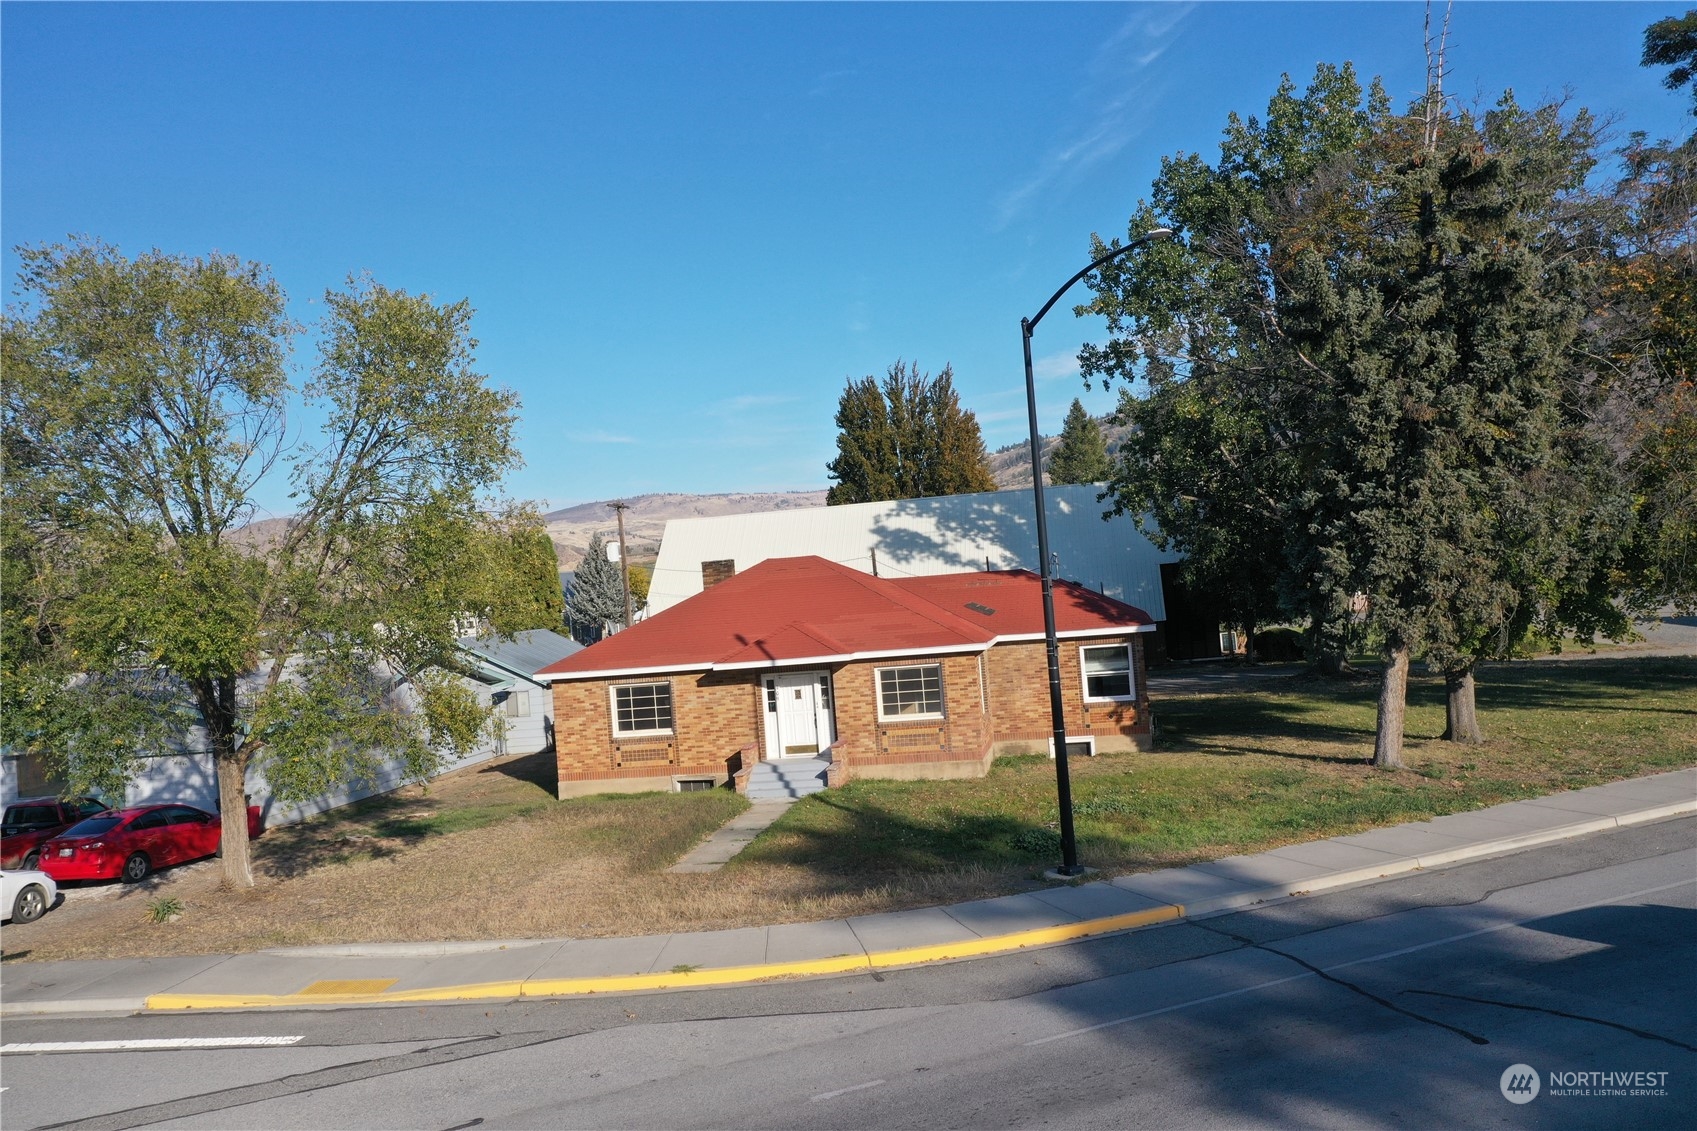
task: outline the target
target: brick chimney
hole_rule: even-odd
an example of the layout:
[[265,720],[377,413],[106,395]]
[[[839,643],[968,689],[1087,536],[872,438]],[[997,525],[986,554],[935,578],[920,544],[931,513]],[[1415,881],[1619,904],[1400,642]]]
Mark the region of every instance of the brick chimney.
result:
[[703,590],[709,588],[734,576],[736,571],[734,558],[721,560],[703,561],[701,565]]

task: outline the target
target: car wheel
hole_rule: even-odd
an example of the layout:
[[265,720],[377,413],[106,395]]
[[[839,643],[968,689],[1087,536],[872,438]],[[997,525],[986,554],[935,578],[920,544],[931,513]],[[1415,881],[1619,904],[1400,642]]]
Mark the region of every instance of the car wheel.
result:
[[121,874],[121,879],[126,883],[135,883],[141,881],[151,872],[152,868],[149,858],[143,853],[138,852],[130,855],[125,861]]
[[39,863],[39,851],[31,851],[24,859],[21,864],[22,870],[37,870]]
[[16,897],[11,917],[14,924],[33,922],[41,917],[47,909],[47,901],[44,889],[39,885],[32,884],[24,888]]

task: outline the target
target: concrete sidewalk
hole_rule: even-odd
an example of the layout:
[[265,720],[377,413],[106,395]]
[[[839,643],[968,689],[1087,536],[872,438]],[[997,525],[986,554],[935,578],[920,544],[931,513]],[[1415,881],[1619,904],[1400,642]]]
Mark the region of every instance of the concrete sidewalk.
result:
[[831,921],[633,938],[312,947],[187,958],[6,964],[0,971],[0,1015],[334,1006],[490,1000],[721,986],[780,978],[859,972],[987,955],[1087,938],[1307,894],[1697,811],[1697,769],[1687,769],[1405,825],[1194,865],[968,903]]

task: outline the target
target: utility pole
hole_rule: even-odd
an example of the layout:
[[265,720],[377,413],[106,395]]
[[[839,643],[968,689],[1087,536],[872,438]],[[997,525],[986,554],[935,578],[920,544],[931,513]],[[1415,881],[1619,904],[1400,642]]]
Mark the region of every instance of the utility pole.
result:
[[623,514],[628,507],[622,500],[607,504],[616,513],[623,585],[625,616],[625,627],[630,627],[633,622],[633,614],[628,557],[626,549]]

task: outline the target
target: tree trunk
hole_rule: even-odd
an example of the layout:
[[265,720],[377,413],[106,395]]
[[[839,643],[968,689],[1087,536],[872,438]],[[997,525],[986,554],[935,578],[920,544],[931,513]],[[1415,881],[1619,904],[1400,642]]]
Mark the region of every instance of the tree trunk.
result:
[[1452,742],[1473,744],[1482,743],[1484,738],[1477,719],[1473,665],[1469,663],[1462,667],[1445,671],[1446,697],[1446,729],[1442,738]]
[[1356,669],[1349,665],[1346,651],[1325,649],[1319,652],[1316,661],[1316,667],[1322,675],[1332,678],[1343,678],[1355,674]]
[[1406,697],[1410,650],[1406,643],[1390,646],[1382,678],[1378,706],[1377,726],[1373,761],[1375,766],[1403,768],[1402,753],[1406,708]]
[[1258,662],[1258,658],[1255,644],[1256,622],[1252,620],[1246,620],[1242,627],[1245,635],[1245,657],[1246,663],[1252,665]]
[[236,729],[237,716],[236,677],[204,677],[192,683],[215,763],[221,821],[221,847],[225,884],[237,888],[252,888],[254,884],[250,864],[245,783],[250,751],[238,747]]
[[237,888],[253,888],[254,882],[250,865],[250,848],[248,831],[245,783],[248,756],[244,752],[232,750],[227,754],[220,753],[216,760],[222,829],[221,844],[225,885]]

